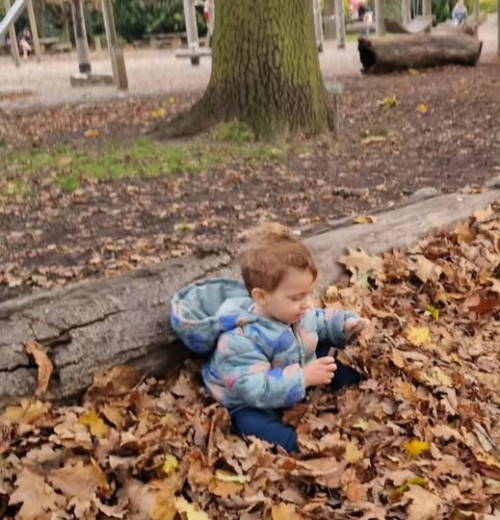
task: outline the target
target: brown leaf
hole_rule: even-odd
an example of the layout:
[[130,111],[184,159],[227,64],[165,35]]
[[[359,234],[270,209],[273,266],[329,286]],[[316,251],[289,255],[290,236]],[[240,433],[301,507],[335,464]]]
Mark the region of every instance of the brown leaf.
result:
[[407,513],[407,520],[433,520],[438,518],[438,514],[441,504],[440,498],[420,486],[411,486],[409,490],[405,494],[405,498],[409,498],[413,500],[408,508]]
[[99,371],[95,374],[93,382],[86,394],[86,399],[99,399],[107,397],[118,397],[126,394],[134,387],[138,384],[141,379],[141,375],[139,371],[132,367],[124,365],[119,365],[108,369]]
[[50,471],[47,478],[54,487],[62,492],[67,497],[71,499],[77,499],[83,502],[91,500],[94,494],[101,496],[106,496],[110,490],[109,484],[105,475],[95,461],[91,458],[91,464],[84,464],[82,460],[78,460],[73,463],[70,462],[62,468]]
[[272,516],[272,520],[298,520],[302,517],[297,513],[295,505],[291,504],[286,504],[282,502],[278,505],[273,506],[271,510]]
[[45,482],[44,478],[27,468],[23,468],[22,472],[18,476],[16,482],[16,488],[10,497],[9,504],[23,504],[16,517],[22,520],[37,520],[44,517],[48,513],[57,511],[66,505],[66,500],[63,496],[59,495]]
[[33,356],[38,367],[38,385],[34,395],[37,398],[41,397],[47,390],[53,370],[53,365],[48,357],[45,349],[42,345],[32,339],[26,345],[26,349],[27,353]]

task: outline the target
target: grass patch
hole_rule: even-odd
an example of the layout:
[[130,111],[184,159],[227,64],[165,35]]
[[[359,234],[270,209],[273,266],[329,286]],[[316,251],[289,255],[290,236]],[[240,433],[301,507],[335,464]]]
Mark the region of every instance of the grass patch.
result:
[[195,140],[183,144],[161,143],[146,138],[128,142],[93,142],[82,147],[58,147],[48,150],[35,151],[26,149],[0,153],[0,195],[25,197],[36,195],[37,185],[56,185],[68,193],[77,189],[88,179],[115,180],[137,178],[154,178],[162,176],[175,176],[183,174],[196,174],[221,165],[235,164],[241,161],[258,163],[284,160],[287,151],[267,144],[255,142],[247,127],[238,123],[230,123],[217,128],[206,140]]
[[231,122],[221,123],[214,128],[211,132],[212,139],[216,141],[230,142],[240,144],[254,142],[256,138],[255,134],[251,128],[245,123],[237,121],[233,121]]

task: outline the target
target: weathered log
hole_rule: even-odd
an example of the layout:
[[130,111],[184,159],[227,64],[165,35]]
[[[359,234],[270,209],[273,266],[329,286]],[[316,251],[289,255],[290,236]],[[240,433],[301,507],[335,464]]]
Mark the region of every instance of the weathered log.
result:
[[[202,258],[183,258],[109,278],[85,282],[0,303],[0,406],[33,394],[37,384],[37,370],[25,351],[26,342],[33,339],[46,346],[55,371],[49,386],[47,397],[58,399],[74,395],[90,384],[94,371],[121,363],[128,363],[139,368],[143,373],[156,374],[174,364],[186,354],[185,349],[178,345],[169,325],[169,303],[175,292],[184,285],[209,276],[237,277],[236,268],[228,254]],[[500,198],[500,190],[495,189],[476,195],[443,195],[380,213],[376,223],[368,225],[352,225],[352,217],[328,223],[315,235],[305,239],[316,255],[321,273],[320,286],[324,287],[340,276],[342,270],[336,260],[346,247],[362,246],[366,251],[376,254],[397,247],[404,248],[413,244],[422,236],[439,227],[447,226]]]
[[475,66],[479,59],[483,43],[465,34],[456,33],[454,34],[421,34],[403,37],[396,42],[392,40],[374,39],[367,39],[361,38],[357,44],[364,73],[382,74],[399,70],[427,68],[451,64],[469,66]]

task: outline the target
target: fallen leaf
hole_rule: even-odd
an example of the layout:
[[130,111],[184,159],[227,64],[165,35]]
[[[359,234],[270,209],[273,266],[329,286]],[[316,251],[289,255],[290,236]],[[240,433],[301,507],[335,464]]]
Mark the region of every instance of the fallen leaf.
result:
[[47,355],[45,348],[40,344],[32,340],[27,342],[26,347],[27,353],[33,356],[38,367],[38,385],[35,393],[35,397],[38,398],[42,396],[47,390],[52,372],[53,372],[53,366]]
[[405,334],[407,338],[412,344],[416,346],[420,346],[429,343],[431,340],[431,333],[429,327],[415,327],[411,326],[406,329]]
[[436,495],[419,486],[412,486],[405,494],[405,498],[411,498],[412,502],[408,508],[407,513],[407,520],[434,520],[439,517],[438,511],[439,512],[441,501]]
[[271,508],[272,520],[300,520],[301,516],[297,514],[296,507],[294,504],[287,504],[282,502],[278,505],[276,505]]
[[88,427],[91,433],[97,437],[101,438],[105,436],[108,432],[109,428],[102,419],[97,413],[95,409],[91,409],[78,419],[79,423]]
[[344,458],[346,462],[354,464],[362,460],[364,456],[363,450],[360,450],[353,442],[348,442],[345,448]]
[[383,273],[384,269],[382,257],[368,255],[362,248],[352,249],[348,248],[348,255],[343,255],[338,258],[339,263],[346,266],[353,274],[354,278],[361,273],[377,273],[375,274]]
[[353,219],[353,223],[356,224],[369,224],[377,222],[377,218],[373,216],[367,215],[359,215]]
[[186,515],[186,520],[210,520],[207,514],[203,512],[198,510],[193,504],[189,503],[183,498],[176,498],[175,503],[178,512]]
[[19,406],[11,406],[7,407],[4,413],[0,417],[0,423],[9,424],[32,424],[47,414],[51,407],[51,403],[46,403],[39,401],[30,401],[23,398]]
[[175,471],[179,466],[179,462],[175,456],[169,454],[165,458],[165,460],[162,466],[162,471],[167,475],[169,475]]
[[9,504],[16,504],[22,503],[22,506],[15,517],[24,520],[37,520],[49,517],[48,513],[58,511],[66,506],[66,499],[62,496],[56,493],[45,481],[43,477],[27,468],[23,468],[21,472],[17,477],[14,491],[10,497]]
[[418,114],[423,114],[427,113],[428,109],[428,107],[426,103],[420,102],[422,103],[419,103],[417,110],[420,113]]
[[250,477],[243,475],[232,474],[232,473],[222,470],[216,470],[215,475],[215,479],[225,482],[234,482],[243,484],[250,481]]
[[415,274],[421,281],[425,283],[429,281],[436,282],[440,277],[443,271],[442,268],[422,255],[415,255],[410,258],[410,265],[408,266],[410,270],[415,272]]
[[406,452],[407,453],[412,456],[417,456],[424,452],[429,450],[429,443],[421,441],[414,439],[409,442],[403,443],[403,447]]
[[84,132],[84,134],[85,136],[91,138],[95,138],[99,137],[100,133],[99,130],[95,129],[89,129]]

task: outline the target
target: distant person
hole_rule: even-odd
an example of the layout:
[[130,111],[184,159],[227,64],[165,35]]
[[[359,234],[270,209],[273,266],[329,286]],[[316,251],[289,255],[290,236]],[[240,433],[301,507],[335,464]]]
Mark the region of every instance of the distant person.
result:
[[29,54],[32,50],[31,41],[31,34],[29,30],[30,29],[25,28],[21,34],[21,36],[19,39],[19,45],[24,59],[28,59]]
[[[363,23],[367,25],[367,26],[373,22],[373,16],[372,12],[370,8],[367,4],[365,0],[360,0],[358,4],[357,19],[358,21]],[[360,37],[369,37],[370,33],[369,27],[360,32]]]
[[452,12],[452,19],[454,25],[459,26],[466,20],[468,16],[468,12],[463,0],[457,0]]

